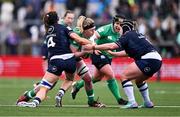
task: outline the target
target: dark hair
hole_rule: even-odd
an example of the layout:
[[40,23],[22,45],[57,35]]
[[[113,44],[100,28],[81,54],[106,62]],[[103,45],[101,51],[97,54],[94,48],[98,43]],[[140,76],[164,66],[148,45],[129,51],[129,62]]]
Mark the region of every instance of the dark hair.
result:
[[54,11],[50,11],[52,12],[49,12],[45,14],[43,19],[45,26],[49,26],[57,23],[59,19],[59,18],[57,14],[58,13]]
[[123,30],[123,34],[128,31],[135,30],[136,30],[136,21],[126,20],[126,19],[120,24]]
[[116,15],[113,17],[113,24],[116,22],[123,22],[124,19],[126,19],[124,15],[120,14]]
[[59,19],[58,14],[57,16],[57,12],[53,11],[49,12],[44,15],[43,20],[45,27],[46,33],[48,30],[49,26],[57,23]]
[[67,14],[71,13],[69,14],[74,14],[74,12],[70,10],[66,10],[66,11],[63,17],[66,17],[67,15]]

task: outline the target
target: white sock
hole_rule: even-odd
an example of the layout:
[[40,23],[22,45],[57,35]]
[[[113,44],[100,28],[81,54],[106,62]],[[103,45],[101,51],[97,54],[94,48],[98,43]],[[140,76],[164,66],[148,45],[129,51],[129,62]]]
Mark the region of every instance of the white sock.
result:
[[137,85],[137,87],[138,87],[141,94],[143,98],[144,102],[150,102],[149,92],[147,83],[145,82],[140,85]]
[[59,91],[59,96],[62,97],[64,96],[65,92],[65,90],[61,88]]
[[134,95],[134,91],[132,82],[130,80],[126,80],[122,82],[122,86],[127,97],[129,102],[134,103],[136,103]]

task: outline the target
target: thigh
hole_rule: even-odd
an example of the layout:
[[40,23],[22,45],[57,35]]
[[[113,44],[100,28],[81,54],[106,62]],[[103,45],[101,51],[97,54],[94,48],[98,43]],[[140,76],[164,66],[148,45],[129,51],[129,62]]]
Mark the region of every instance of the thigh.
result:
[[154,59],[142,59],[135,61],[135,62],[138,67],[143,73],[145,75],[150,77],[159,70],[162,64],[162,61]]
[[114,77],[114,73],[110,64],[107,64],[105,65],[99,70],[105,77],[109,79],[109,78],[113,78]]
[[126,80],[127,79],[131,80],[138,79],[143,79],[143,80],[147,78],[147,75],[146,77],[138,67],[134,61],[133,63],[132,63],[126,67],[124,71],[122,72],[121,76],[121,80]]
[[64,69],[65,65],[64,66],[64,61],[61,59],[55,59],[48,62],[48,69],[47,70],[48,72],[53,74],[59,76],[61,75]]
[[64,67],[64,71],[67,73],[74,74],[76,70],[76,62],[75,57],[73,57],[71,58],[66,60],[65,59],[63,63]]
[[66,80],[71,81],[73,81],[75,76],[75,73],[69,73],[65,72],[66,78]]
[[106,56],[101,54],[99,55],[92,54],[94,55],[91,56],[92,64],[99,70],[107,64],[110,64],[111,66],[111,59],[110,59]]
[[80,76],[85,74],[89,76],[90,78],[91,76],[90,72],[89,74],[89,69],[83,60],[81,60],[77,62],[76,65],[76,70],[78,75]]
[[59,77],[59,76],[56,75],[47,71],[46,72],[43,78],[44,79],[53,84],[58,81]]
[[101,80],[104,76],[105,75],[96,68],[94,70],[94,79],[99,80]]

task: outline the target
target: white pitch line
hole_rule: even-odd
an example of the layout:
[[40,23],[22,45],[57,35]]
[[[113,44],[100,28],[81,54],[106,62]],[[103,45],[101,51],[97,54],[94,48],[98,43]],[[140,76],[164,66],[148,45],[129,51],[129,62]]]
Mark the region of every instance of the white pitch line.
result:
[[[158,107],[158,105],[154,107],[159,108],[180,108],[180,105],[173,105],[175,106],[171,105],[164,105],[160,106],[160,104]],[[63,107],[77,107],[81,108],[84,107],[88,107],[88,105],[63,105]],[[105,107],[110,108],[119,108],[122,106],[116,105],[108,105]],[[18,105],[16,105],[0,105],[0,107],[14,107]],[[38,105],[41,107],[56,107],[53,105]]]

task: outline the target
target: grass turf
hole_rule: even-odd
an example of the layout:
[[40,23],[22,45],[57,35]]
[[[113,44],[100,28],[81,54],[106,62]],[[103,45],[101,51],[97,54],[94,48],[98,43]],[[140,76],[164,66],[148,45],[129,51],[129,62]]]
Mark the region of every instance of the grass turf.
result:
[[[0,116],[56,116],[109,116],[124,116],[122,117],[129,116],[169,116],[180,116],[180,83],[171,83],[151,82],[149,83],[150,95],[156,107],[152,109],[138,108],[140,109],[121,109],[110,92],[106,85],[106,82],[104,81],[94,84],[95,96],[96,98],[99,97],[100,101],[106,104],[108,108],[89,108],[87,105],[87,100],[86,95],[84,89],[79,92],[75,100],[72,100],[70,93],[70,90],[66,92],[65,96],[63,98],[63,108],[58,108],[54,107],[54,101],[55,103],[54,97],[59,87],[62,82],[61,81],[57,84],[53,90],[48,93],[49,99],[43,101],[39,107],[35,108],[19,107],[15,106],[15,103],[19,95],[23,93],[24,91],[32,88],[32,84],[38,80],[30,79],[19,79],[13,78],[9,79],[5,78],[0,78]],[[142,104],[142,100],[140,94],[135,87],[135,96],[139,105]],[[125,96],[120,86],[122,96],[125,97]]]

